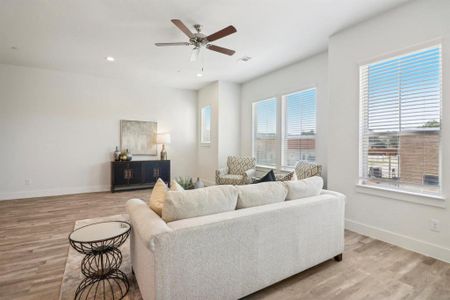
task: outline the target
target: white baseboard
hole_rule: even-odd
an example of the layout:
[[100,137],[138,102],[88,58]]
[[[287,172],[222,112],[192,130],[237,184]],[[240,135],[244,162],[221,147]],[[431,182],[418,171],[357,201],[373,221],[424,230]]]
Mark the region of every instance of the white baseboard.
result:
[[55,196],[72,194],[87,193],[109,191],[111,186],[107,185],[97,185],[99,186],[77,187],[71,187],[61,188],[47,189],[26,191],[22,191],[6,193],[0,193],[0,200],[10,200],[19,199],[40,197]]
[[390,231],[348,219],[346,219],[345,224],[346,229],[392,244],[415,252],[441,260],[450,263],[450,249],[431,243],[408,236],[400,234]]

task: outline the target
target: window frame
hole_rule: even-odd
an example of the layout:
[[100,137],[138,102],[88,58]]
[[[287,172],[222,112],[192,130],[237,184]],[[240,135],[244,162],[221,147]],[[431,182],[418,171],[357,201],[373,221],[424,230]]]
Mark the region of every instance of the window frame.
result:
[[271,96],[273,97],[268,97],[252,102],[252,156],[256,158],[256,167],[267,169],[279,169],[280,166],[279,163],[280,152],[279,147],[276,147],[275,158],[275,165],[269,165],[259,164],[257,160],[256,153],[256,124],[257,120],[256,113],[256,104],[266,101],[275,100],[276,104],[276,114],[275,112],[276,117],[275,122],[276,126],[275,139],[278,145],[280,141],[280,122],[279,118],[280,114],[280,109],[279,96]]
[[288,96],[312,90],[316,91],[315,92],[315,132],[314,136],[315,146],[314,150],[315,154],[315,162],[317,162],[317,148],[316,144],[317,138],[317,90],[316,86],[312,86],[292,92],[284,94],[280,96],[282,110],[281,108],[281,119],[282,127],[281,125],[280,149],[281,153],[280,160],[280,169],[288,171],[295,169],[295,166],[289,166],[284,164],[285,160],[285,148],[284,141],[286,140],[287,128],[287,119],[286,114],[287,104],[286,104]]
[[276,138],[278,145],[276,153],[276,162],[274,166],[258,164],[258,161],[255,166],[260,169],[268,170],[272,169],[280,171],[284,171],[288,172],[292,171],[296,167],[288,167],[282,165],[282,137],[284,128],[284,118],[283,97],[289,95],[308,90],[315,89],[316,91],[316,131],[315,135],[316,145],[316,163],[318,156],[317,137],[319,132],[317,124],[318,114],[318,106],[319,90],[316,83],[308,84],[309,85],[302,86],[297,89],[279,92],[270,96],[266,97],[262,97],[253,101],[251,104],[252,122],[251,142],[252,154],[253,157],[256,157],[255,148],[255,126],[256,122],[255,107],[257,103],[268,100],[275,99],[277,103],[276,124],[277,131],[276,134]]
[[[446,198],[443,184],[445,181],[443,174],[444,165],[443,162],[443,148],[445,132],[443,124],[444,107],[443,106],[443,95],[445,90],[444,83],[445,64],[444,57],[444,48],[442,39],[439,39],[420,44],[397,51],[390,52],[358,63],[357,67],[358,73],[358,84],[359,122],[358,150],[359,154],[358,161],[358,178],[356,186],[356,191],[362,193],[410,202],[439,207],[444,207],[444,203]],[[363,178],[363,157],[364,153],[362,148],[364,135],[364,102],[364,97],[361,85],[362,73],[362,68],[372,64],[379,63],[392,60],[398,57],[404,56],[425,51],[434,48],[440,48],[440,67],[441,71],[440,84],[440,117],[439,144],[439,191],[435,192],[428,192],[417,189],[417,191],[386,185],[376,185],[367,183],[367,178]]]
[[[211,143],[211,134],[212,114],[212,107],[209,103],[209,105],[206,105],[200,108],[200,144],[203,145],[210,145]],[[209,140],[207,141],[203,140],[203,136],[205,119],[204,111],[208,108],[209,108],[209,115],[210,113],[209,120],[209,125],[210,131]]]

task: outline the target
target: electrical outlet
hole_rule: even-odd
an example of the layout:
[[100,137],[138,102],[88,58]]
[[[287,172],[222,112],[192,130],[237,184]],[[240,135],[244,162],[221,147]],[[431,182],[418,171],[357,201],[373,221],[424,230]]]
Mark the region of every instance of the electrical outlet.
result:
[[26,186],[30,186],[31,184],[31,179],[25,179],[25,184]]
[[431,219],[430,222],[430,229],[431,231],[440,232],[439,220],[435,219]]

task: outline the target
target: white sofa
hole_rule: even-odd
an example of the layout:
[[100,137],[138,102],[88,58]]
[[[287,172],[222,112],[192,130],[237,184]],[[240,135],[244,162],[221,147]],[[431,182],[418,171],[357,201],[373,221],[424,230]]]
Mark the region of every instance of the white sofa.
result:
[[345,196],[335,192],[322,190],[318,196],[299,199],[175,221],[166,223],[141,200],[135,199],[128,200],[127,207],[133,228],[131,236],[131,255],[133,268],[143,299],[237,299],[255,292],[286,278],[334,257],[339,261],[344,248],[344,218]]

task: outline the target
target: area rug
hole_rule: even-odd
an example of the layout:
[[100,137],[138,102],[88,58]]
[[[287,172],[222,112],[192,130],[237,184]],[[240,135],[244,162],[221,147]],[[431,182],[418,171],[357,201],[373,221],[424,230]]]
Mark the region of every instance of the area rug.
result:
[[[74,299],[76,289],[84,277],[84,276],[81,272],[80,266],[84,255],[79,253],[70,246],[66,263],[65,270],[61,286],[60,295],[60,299],[64,300],[69,299]],[[120,270],[124,272],[127,276],[130,284],[130,288],[128,294],[122,299],[131,300],[142,300],[141,294],[140,294],[137,283],[131,271],[130,248],[129,238],[120,248],[123,258],[122,264]],[[76,221],[74,229],[90,224],[99,222],[110,221],[128,221],[128,215],[115,215],[106,217],[80,220]],[[100,299],[104,299],[102,296]],[[104,300],[110,300],[109,298]]]

